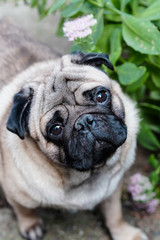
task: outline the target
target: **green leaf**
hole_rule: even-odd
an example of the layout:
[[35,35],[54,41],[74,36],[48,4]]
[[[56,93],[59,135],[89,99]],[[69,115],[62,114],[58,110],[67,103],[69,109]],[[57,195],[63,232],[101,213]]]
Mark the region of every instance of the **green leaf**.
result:
[[56,35],[59,37],[64,37],[63,27],[65,20],[64,18],[61,18],[59,22],[58,29],[57,27]]
[[140,103],[139,105],[142,107],[149,108],[155,111],[160,112],[160,107],[159,106],[148,103]]
[[157,169],[158,168],[160,164],[158,160],[156,159],[154,154],[151,154],[148,160],[149,164],[155,169]]
[[55,2],[51,5],[47,11],[47,14],[53,13],[54,12],[59,8],[65,3],[65,0],[55,0],[57,1],[53,1]]
[[141,18],[142,13],[146,10],[146,7],[145,7],[141,5],[139,5],[137,9],[136,17]]
[[149,76],[149,74],[147,71],[144,75],[135,82],[128,86],[127,85],[126,91],[127,93],[136,91],[138,89],[142,86],[143,86],[145,82]]
[[152,184],[154,187],[158,184],[159,180],[159,174],[155,172],[152,172],[150,175],[150,180]]
[[122,12],[118,10],[120,5],[120,3],[116,0],[104,0],[105,2],[105,6],[107,10],[110,10],[119,14],[122,13]]
[[150,97],[153,101],[154,100],[160,101],[160,91],[151,91],[150,93]]
[[121,55],[122,51],[121,42],[122,35],[121,37],[121,29],[119,28],[115,28],[110,37],[110,57],[109,55],[110,61],[111,61],[113,65],[115,65],[118,59]]
[[146,87],[150,90],[148,91],[156,91],[157,89],[157,88],[154,83],[151,77],[152,76],[150,76],[147,81],[146,83]]
[[103,4],[103,0],[95,0],[97,1],[93,0],[89,0],[87,1],[94,5],[98,7],[103,7],[104,3]]
[[[144,97],[146,90],[146,86],[143,84],[140,88],[135,91],[129,93],[131,98],[135,101],[138,102],[138,101],[142,101],[144,98]],[[127,88],[129,87],[128,85]],[[132,87],[132,84],[131,85]]]
[[155,151],[159,149],[160,149],[160,144],[156,137],[149,128],[147,124],[143,121],[141,123],[140,133],[138,135],[138,140],[139,142],[143,147],[153,151]]
[[69,5],[61,12],[61,16],[65,18],[71,17],[72,16],[76,14],[77,12],[78,14],[78,12],[82,6],[84,1],[82,0],[77,0],[75,1]]
[[85,3],[81,6],[80,11],[83,13],[88,14],[92,14],[90,13],[95,14],[97,13],[97,7],[94,5],[88,2],[83,2]]
[[146,55],[136,51],[134,49],[130,48],[130,51],[129,56],[130,54],[128,61],[131,62],[136,63],[136,65],[143,65],[145,60],[146,60]]
[[150,130],[158,134],[160,134],[160,128],[159,124],[160,120],[160,115],[152,111],[148,111],[148,109],[146,108],[141,108],[141,118],[146,120],[145,121],[145,122]]
[[79,44],[74,44],[71,48],[70,53],[77,51],[82,51],[83,53],[84,49],[83,46]]
[[104,15],[106,20],[107,20],[115,22],[121,22],[122,20],[120,15],[111,11],[104,11]]
[[135,1],[131,1],[130,5],[133,13],[133,15],[137,16],[138,9],[139,1],[140,0],[133,0]]
[[116,71],[118,75],[120,83],[123,85],[129,85],[135,82],[140,78],[143,76],[146,71],[146,68],[144,66],[138,67],[134,64],[132,63],[127,62],[115,68]]
[[155,188],[156,195],[159,200],[160,198],[160,190],[159,186]]
[[97,21],[95,33],[94,31],[93,35],[93,39],[95,46],[98,40],[101,36],[101,35],[103,32],[104,27],[103,12],[104,12],[103,9],[101,9],[96,16]]
[[38,0],[31,0],[30,4],[31,8],[33,8],[38,4]]
[[153,22],[158,29],[160,29],[160,20],[157,20],[153,21]]
[[152,55],[148,55],[149,62],[155,66],[159,68],[160,68],[160,55],[158,56]]
[[148,123],[148,128],[149,126],[150,130],[158,134],[160,134],[160,129],[159,125]]
[[127,44],[128,45],[137,51],[147,54],[156,55],[160,54],[160,33],[154,25],[148,20],[141,18],[137,18],[127,14],[124,16],[122,16],[123,22],[122,27],[122,31],[123,37],[125,41]]
[[[152,4],[157,1],[157,0],[147,0],[148,6],[150,6]],[[159,1],[159,0],[158,0]]]
[[124,11],[126,6],[131,0],[122,0],[120,1],[121,5],[121,11]]
[[142,18],[145,18],[151,20],[156,20],[160,19],[160,0],[153,2],[153,4],[151,5],[144,11],[143,12],[141,15]]
[[100,39],[98,40],[97,45],[98,48],[101,49],[102,52],[107,53],[109,52],[109,44],[110,36],[115,27],[115,25],[113,24],[108,24],[106,25],[105,25]]
[[151,76],[154,83],[156,87],[160,88],[160,71],[156,71],[156,70],[153,72],[151,72]]
[[38,12],[40,16],[40,20],[41,19],[46,16],[46,9],[45,9],[47,2],[47,0],[42,0],[37,2],[37,6]]
[[[113,4],[115,8],[120,9],[120,4],[121,0],[111,0],[111,1]],[[109,1],[110,3],[110,0]]]

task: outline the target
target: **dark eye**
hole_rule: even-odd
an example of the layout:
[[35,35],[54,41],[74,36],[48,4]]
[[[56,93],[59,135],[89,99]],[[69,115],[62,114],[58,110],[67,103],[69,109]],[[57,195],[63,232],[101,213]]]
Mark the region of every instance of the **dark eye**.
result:
[[53,125],[50,129],[50,135],[60,135],[63,129],[64,128],[60,125],[57,124]]
[[109,98],[109,93],[106,91],[101,91],[97,93],[96,96],[96,102],[101,103],[107,102]]

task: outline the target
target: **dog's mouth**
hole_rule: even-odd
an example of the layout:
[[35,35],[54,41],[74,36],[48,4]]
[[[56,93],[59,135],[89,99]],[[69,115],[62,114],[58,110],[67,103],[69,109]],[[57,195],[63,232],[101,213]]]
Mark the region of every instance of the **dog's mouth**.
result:
[[[94,142],[84,141],[82,145],[80,142],[74,145],[74,144],[71,140],[69,149],[67,152],[65,161],[66,161],[67,166],[77,170],[80,171],[86,171],[103,166],[105,165],[108,158],[112,156],[116,150],[118,148],[110,143],[109,143],[102,141],[101,141],[94,139]],[[76,146],[76,149],[74,149],[74,146]]]
[[96,140],[95,143],[94,152],[93,159],[95,164],[99,162],[100,160],[100,162],[107,159],[109,157],[116,151],[117,147],[115,146],[111,143],[103,141]]
[[93,168],[96,169],[94,168],[99,168],[105,165],[107,161],[107,159],[111,157],[115,152],[117,148],[117,147],[112,144],[112,143],[96,140],[95,143],[93,158]]
[[127,135],[127,129],[125,124],[119,119],[113,115],[105,115],[107,116],[95,114],[89,115],[91,114],[86,114],[79,117],[73,128],[73,129],[69,137],[63,141],[64,145],[65,159],[63,163],[67,166],[71,168],[75,169],[79,171],[85,171],[93,169],[97,167],[97,166],[101,166],[105,164],[108,159],[114,154],[118,147],[119,147],[125,142]]
[[107,161],[107,159],[111,157],[114,154],[118,147],[122,145],[125,140],[121,141],[118,145],[114,142],[108,141],[103,139],[96,138],[91,132],[87,132],[85,137],[80,134],[76,136],[69,141],[68,146],[66,152],[66,162],[67,166],[77,170],[80,171],[85,171],[97,168],[105,165]]

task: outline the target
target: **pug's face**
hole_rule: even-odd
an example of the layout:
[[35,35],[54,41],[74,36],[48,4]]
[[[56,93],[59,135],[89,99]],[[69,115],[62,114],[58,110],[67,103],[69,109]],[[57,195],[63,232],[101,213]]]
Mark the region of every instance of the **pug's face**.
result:
[[[46,79],[32,87],[32,84],[26,85],[19,93],[15,95],[13,106],[8,121],[7,126],[9,130],[17,134],[23,139],[26,133],[36,141],[41,149],[47,156],[52,161],[80,171],[86,171],[105,164],[107,160],[124,142],[127,136],[127,129],[125,123],[124,108],[121,100],[112,88],[111,81],[106,74],[97,68],[103,63],[112,68],[106,55],[82,54],[64,56]],[[17,105],[22,118],[17,120],[16,109]]]

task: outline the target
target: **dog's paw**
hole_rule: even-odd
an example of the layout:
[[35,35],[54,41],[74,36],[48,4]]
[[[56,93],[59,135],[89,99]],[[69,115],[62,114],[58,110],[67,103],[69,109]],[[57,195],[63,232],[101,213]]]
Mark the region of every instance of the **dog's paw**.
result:
[[44,227],[44,225],[42,221],[38,221],[40,222],[36,224],[31,227],[27,230],[22,232],[22,231],[20,232],[22,237],[26,239],[27,240],[38,240],[42,239],[46,231]]
[[113,240],[149,240],[145,233],[138,228],[132,226],[126,223],[124,223],[118,227],[111,230],[111,235],[112,233]]

